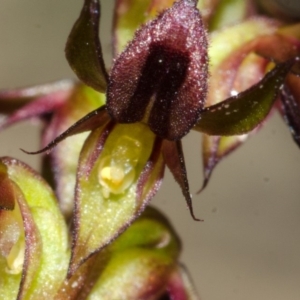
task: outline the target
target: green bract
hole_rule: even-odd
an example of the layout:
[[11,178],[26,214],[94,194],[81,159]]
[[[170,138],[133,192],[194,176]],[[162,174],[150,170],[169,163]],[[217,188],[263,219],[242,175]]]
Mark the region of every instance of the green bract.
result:
[[40,299],[44,297],[53,298],[66,274],[69,259],[68,240],[67,229],[63,217],[58,208],[55,196],[51,190],[47,185],[35,172],[25,165],[11,158],[1,158],[0,163],[1,170],[6,169],[7,183],[12,189],[12,194],[15,205],[14,210],[1,210],[1,268],[0,266],[1,278],[0,292],[2,299]]

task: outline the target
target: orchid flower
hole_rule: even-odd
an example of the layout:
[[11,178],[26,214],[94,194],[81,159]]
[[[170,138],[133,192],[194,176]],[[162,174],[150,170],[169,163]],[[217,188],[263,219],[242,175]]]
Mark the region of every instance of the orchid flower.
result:
[[[73,245],[69,275],[71,275],[95,253],[102,249],[126,229],[143,210],[158,190],[162,181],[165,165],[169,168],[181,188],[192,217],[197,220],[193,211],[182,147],[181,140],[191,129],[210,135],[205,153],[208,167],[207,180],[216,162],[241,141],[240,137],[258,126],[266,118],[283,87],[287,75],[296,70],[299,51],[298,39],[277,31],[279,25],[265,19],[246,21],[238,27],[228,27],[226,35],[217,32],[211,35],[211,51],[208,46],[208,35],[204,25],[210,22],[212,14],[208,12],[203,21],[197,6],[197,1],[190,0],[170,1],[161,1],[159,7],[156,1],[136,2],[137,8],[128,1],[117,1],[114,53],[116,57],[109,74],[106,69],[98,36],[100,9],[98,1],[86,0],[79,18],[73,27],[66,46],[66,56],[73,70],[85,84],[102,93],[106,92],[106,105],[102,103],[39,151],[30,153],[48,152],[66,138],[87,131],[92,131],[84,142],[80,155],[76,176]],[[133,35],[131,41],[122,39],[121,29],[130,18],[130,13],[142,8],[149,8],[149,19],[141,20],[127,31],[126,37]],[[249,33],[240,42],[229,44],[224,40],[231,33],[234,39],[241,28],[250,28]],[[273,46],[280,40],[285,43],[287,51],[278,55],[276,50],[263,43],[265,36],[270,37]],[[260,75],[253,78],[245,77],[249,67]],[[219,20],[215,19],[210,28],[218,29]],[[266,28],[262,33],[258,32],[259,24],[263,24]],[[53,137],[54,129],[46,139],[45,145]],[[220,136],[239,136],[231,138],[225,137],[225,148]],[[67,159],[68,153],[63,151],[60,160]],[[259,57],[247,59],[254,51]],[[224,81],[222,88],[214,87]],[[141,29],[134,31],[139,24]],[[67,92],[73,91],[74,85]],[[205,5],[200,1],[198,6]]]

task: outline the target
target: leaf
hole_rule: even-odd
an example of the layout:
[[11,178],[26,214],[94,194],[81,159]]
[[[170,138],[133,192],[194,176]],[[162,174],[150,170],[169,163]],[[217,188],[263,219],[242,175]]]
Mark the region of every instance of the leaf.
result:
[[191,195],[189,189],[189,185],[187,175],[182,147],[181,141],[174,142],[165,140],[163,144],[163,148],[162,149],[164,160],[174,177],[176,181],[179,185],[185,198],[186,203],[192,217],[196,221],[202,221],[194,216],[192,201]]
[[132,123],[142,121],[147,122],[153,132],[161,138],[172,140],[178,140],[190,131],[198,118],[206,97],[208,70],[207,47],[206,33],[199,12],[196,8],[194,1],[182,0],[175,3],[170,9],[166,10],[153,21],[148,23],[137,32],[134,39],[117,59],[112,69],[107,94],[107,104],[108,112],[115,121],[122,123]]
[[56,199],[54,194],[45,182],[32,170],[24,164],[11,158],[2,158],[1,162],[6,165],[10,180],[15,184],[18,202],[22,216],[24,226],[26,247],[25,250],[25,259],[21,287],[19,294],[19,299],[41,299],[44,297],[51,299],[59,287],[67,273],[67,267],[69,260],[68,241],[67,228],[63,218],[58,208]]
[[269,112],[275,100],[288,72],[294,64],[295,60],[290,60],[286,62],[278,65],[271,71],[258,83],[252,87],[236,96],[231,97],[224,101],[204,109],[201,114],[200,119],[194,128],[199,131],[212,135],[236,135],[243,134],[253,129],[262,122]]
[[101,92],[105,92],[108,79],[108,75],[106,71],[102,54],[101,45],[98,37],[99,33],[100,5],[98,0],[85,0],[80,16],[74,25],[68,38],[65,50],[66,57],[71,67],[78,77],[82,81],[96,90]]
[[115,124],[111,122],[93,131],[86,141],[81,152],[77,176],[74,223],[72,259],[69,269],[69,275],[73,274],[78,267],[89,257],[116,238],[140,213],[144,209],[146,204],[158,189],[162,178],[164,167],[162,156],[157,154],[160,150],[154,141],[155,137],[145,124]]

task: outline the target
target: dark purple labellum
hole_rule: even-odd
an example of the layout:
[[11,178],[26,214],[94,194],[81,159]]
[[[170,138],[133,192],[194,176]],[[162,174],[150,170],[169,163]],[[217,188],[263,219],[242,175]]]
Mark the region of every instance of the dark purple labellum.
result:
[[175,3],[173,7],[161,14],[158,18],[142,27],[136,34],[134,39],[116,61],[112,69],[108,91],[107,107],[111,117],[120,123],[146,122],[153,132],[164,139],[177,140],[187,134],[197,121],[205,102],[207,87],[207,39],[200,15],[193,1],[183,0]]

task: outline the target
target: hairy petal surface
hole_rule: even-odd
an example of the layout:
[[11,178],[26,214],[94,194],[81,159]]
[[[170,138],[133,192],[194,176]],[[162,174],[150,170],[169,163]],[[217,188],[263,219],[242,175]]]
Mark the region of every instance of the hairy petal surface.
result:
[[203,107],[206,96],[208,70],[206,33],[198,10],[196,9],[194,1],[186,0],[181,0],[165,11],[154,20],[144,26],[136,32],[134,39],[117,59],[112,69],[108,91],[107,105],[109,113],[114,120],[121,123],[132,123],[142,121],[147,123],[155,134],[162,138],[173,140],[179,139],[187,133],[198,119],[200,111]]

